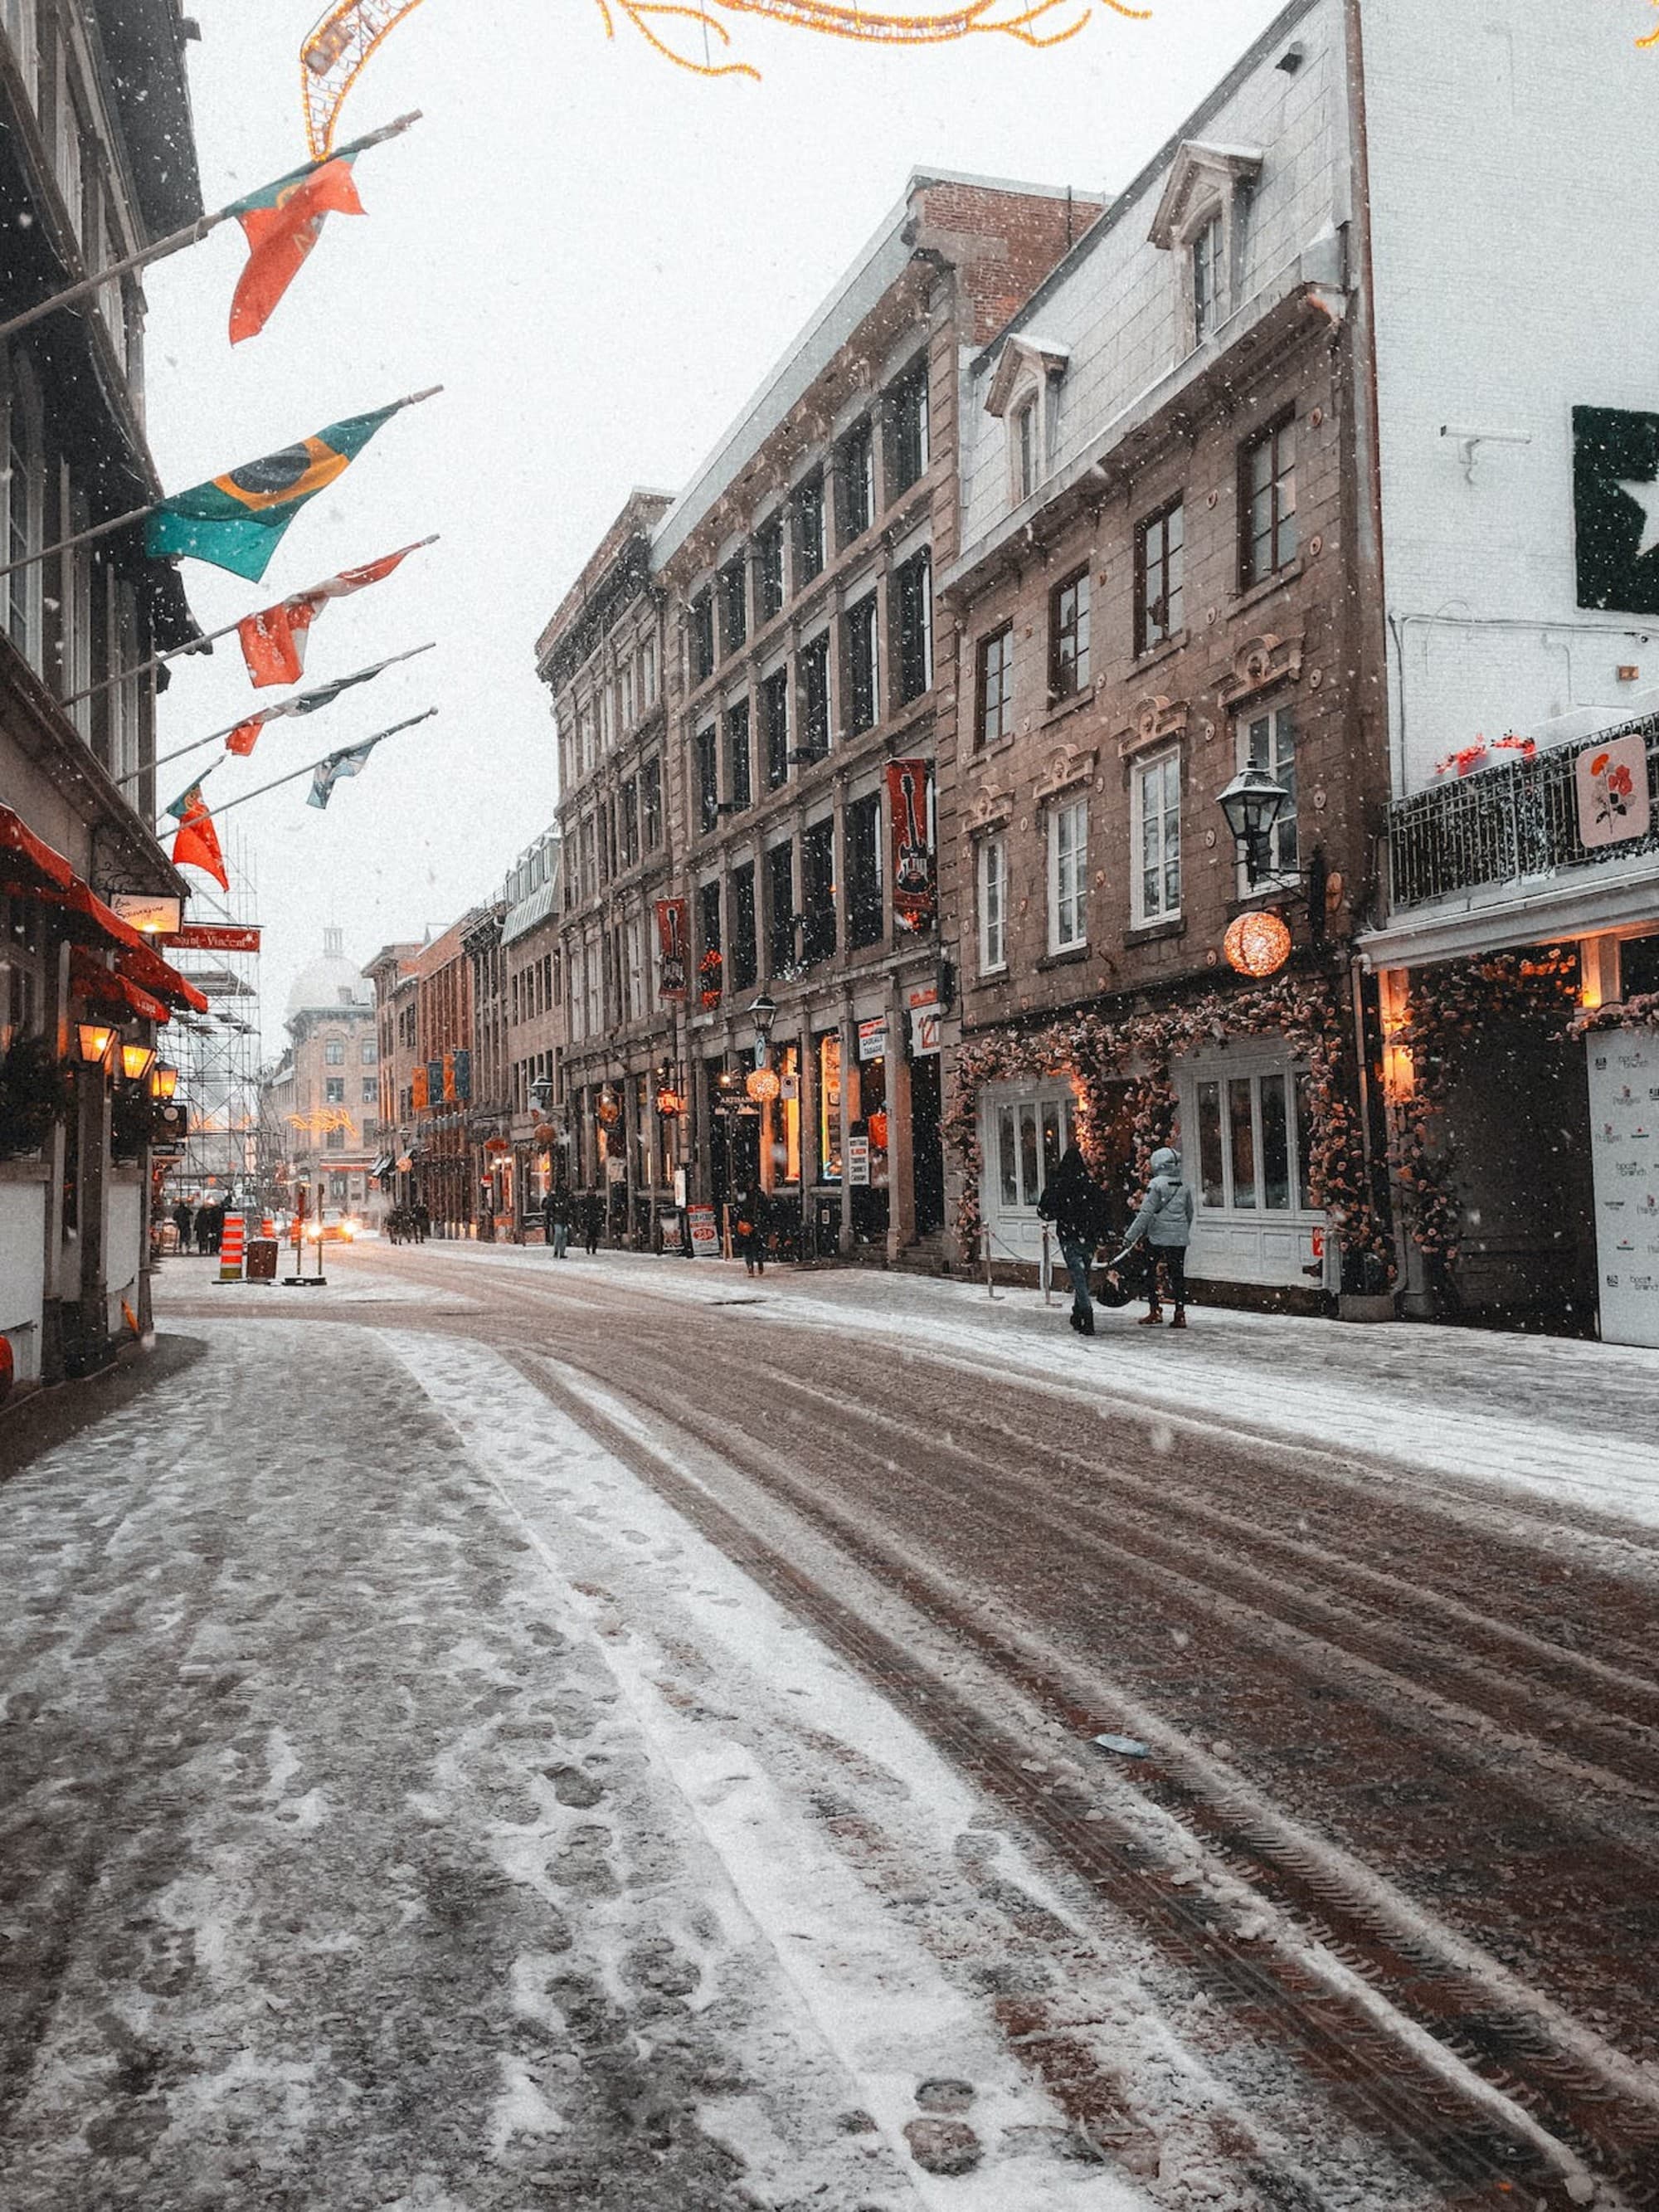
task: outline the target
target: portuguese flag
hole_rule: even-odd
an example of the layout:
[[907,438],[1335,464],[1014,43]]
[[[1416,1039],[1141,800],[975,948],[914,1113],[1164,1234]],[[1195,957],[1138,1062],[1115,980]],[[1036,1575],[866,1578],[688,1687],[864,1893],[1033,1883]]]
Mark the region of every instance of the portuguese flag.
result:
[[228,325],[232,345],[259,333],[320,236],[328,214],[362,214],[349,157],[340,157],[291,173],[234,204],[233,208],[251,250],[233,300]]
[[303,441],[167,499],[153,511],[146,526],[145,552],[151,557],[185,556],[201,559],[255,582],[262,578],[286,529],[304,504],[341,476],[370,439],[406,402],[336,422]]

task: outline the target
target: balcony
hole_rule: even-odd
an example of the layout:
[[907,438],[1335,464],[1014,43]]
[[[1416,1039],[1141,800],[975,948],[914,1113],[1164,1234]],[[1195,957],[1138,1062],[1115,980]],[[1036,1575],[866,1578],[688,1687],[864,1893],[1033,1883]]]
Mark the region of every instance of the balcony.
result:
[[1659,851],[1659,715],[1600,733],[1601,738],[1643,736],[1653,824],[1646,836],[1606,847],[1587,848],[1578,837],[1575,763],[1589,740],[1563,745],[1393,801],[1388,817],[1393,911],[1397,916],[1412,908],[1484,891],[1483,906],[1509,887],[1516,895],[1547,888],[1539,879],[1560,879],[1563,872],[1604,870]]

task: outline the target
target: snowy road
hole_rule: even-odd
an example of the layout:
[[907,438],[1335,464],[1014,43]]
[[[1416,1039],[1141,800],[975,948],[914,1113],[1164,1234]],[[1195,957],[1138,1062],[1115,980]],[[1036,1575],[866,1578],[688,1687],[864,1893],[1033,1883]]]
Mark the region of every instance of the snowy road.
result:
[[[0,2124],[8,2208],[182,2207],[825,2207],[825,2212],[1350,2207],[1352,2211],[1659,2203],[1658,1683],[1651,1652],[1659,1556],[1659,1359],[1584,1346],[1202,1315],[1186,1340],[1113,1328],[1084,1347],[1034,1300],[840,1273],[746,1279],[726,1267],[433,1245],[331,1254],[326,1291],[216,1290],[188,1263],[164,1278],[161,1323],[203,1344],[196,1364],[0,1486],[0,1574],[18,1600],[0,1627]],[[1100,1730],[1139,1738],[1144,1760],[1096,1749]]]

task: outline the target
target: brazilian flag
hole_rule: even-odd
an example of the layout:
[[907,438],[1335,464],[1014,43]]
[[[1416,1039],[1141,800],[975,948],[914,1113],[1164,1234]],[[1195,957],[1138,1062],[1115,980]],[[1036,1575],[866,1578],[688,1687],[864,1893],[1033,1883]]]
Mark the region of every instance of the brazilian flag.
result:
[[287,527],[306,502],[340,477],[369,440],[400,406],[401,403],[331,425],[301,443],[240,467],[165,501],[149,519],[144,549],[150,556],[187,556],[212,563],[254,582],[261,580]]

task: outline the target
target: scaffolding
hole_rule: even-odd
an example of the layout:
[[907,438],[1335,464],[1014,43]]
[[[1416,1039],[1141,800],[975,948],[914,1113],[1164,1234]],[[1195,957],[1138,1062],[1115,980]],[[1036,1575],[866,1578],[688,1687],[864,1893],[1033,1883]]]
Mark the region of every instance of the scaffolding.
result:
[[[180,970],[209,1000],[208,1012],[176,1014],[163,1048],[179,1070],[178,1093],[188,1109],[187,1138],[167,1176],[171,1195],[247,1204],[260,1198],[258,1141],[261,1035],[258,953],[196,952],[175,947],[172,956]],[[251,926],[258,911],[253,865],[245,837],[233,836],[225,855],[231,888],[226,898],[198,891],[204,920]]]

